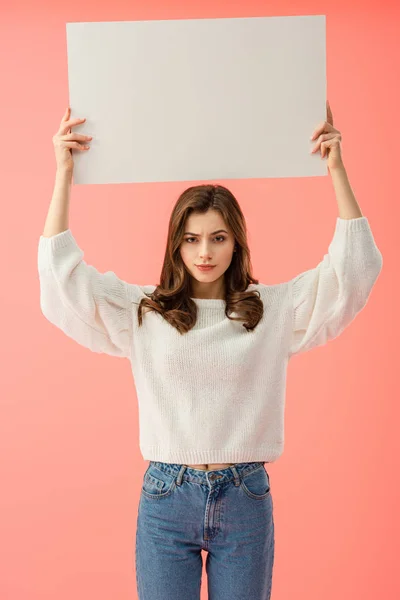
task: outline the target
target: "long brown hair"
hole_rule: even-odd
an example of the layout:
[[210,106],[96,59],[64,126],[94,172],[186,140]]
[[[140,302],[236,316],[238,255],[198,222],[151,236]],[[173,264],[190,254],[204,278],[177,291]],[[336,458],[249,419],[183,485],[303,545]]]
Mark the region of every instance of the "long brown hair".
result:
[[[224,186],[208,184],[190,187],[181,194],[172,211],[169,224],[167,245],[159,284],[154,291],[140,301],[138,311],[138,323],[142,324],[142,308],[156,311],[182,334],[188,332],[196,323],[197,305],[190,297],[190,276],[180,254],[180,250],[186,220],[191,213],[204,213],[211,209],[219,211],[226,223],[231,227],[236,243],[236,250],[233,254],[231,263],[224,274],[225,280],[226,303],[225,315],[232,320],[243,321],[243,326],[249,331],[254,329],[263,315],[263,304],[258,291],[246,291],[249,285],[260,283],[252,276],[250,253],[247,241],[247,231],[244,216],[234,195]],[[233,310],[238,317],[229,316]]]

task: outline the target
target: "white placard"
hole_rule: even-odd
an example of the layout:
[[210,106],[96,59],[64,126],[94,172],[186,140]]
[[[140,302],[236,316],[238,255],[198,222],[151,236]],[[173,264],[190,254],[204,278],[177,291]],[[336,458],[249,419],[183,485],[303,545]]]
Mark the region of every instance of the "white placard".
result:
[[74,184],[228,180],[233,179],[319,176],[328,174],[326,160],[321,160],[319,152],[310,156],[310,135],[318,124],[326,119],[326,15],[301,16],[66,23],[71,118],[86,117],[87,121],[72,130],[92,135],[91,149],[83,153],[74,150]]

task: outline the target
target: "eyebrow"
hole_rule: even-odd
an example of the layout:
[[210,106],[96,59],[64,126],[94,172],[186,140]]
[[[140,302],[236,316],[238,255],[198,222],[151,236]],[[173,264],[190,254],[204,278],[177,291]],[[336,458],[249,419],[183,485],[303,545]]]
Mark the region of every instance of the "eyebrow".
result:
[[[227,231],[223,229],[219,229],[219,230],[213,232],[209,235],[213,235],[222,232],[228,233]],[[185,232],[184,235],[190,235],[197,236],[201,234],[198,234],[190,232]]]

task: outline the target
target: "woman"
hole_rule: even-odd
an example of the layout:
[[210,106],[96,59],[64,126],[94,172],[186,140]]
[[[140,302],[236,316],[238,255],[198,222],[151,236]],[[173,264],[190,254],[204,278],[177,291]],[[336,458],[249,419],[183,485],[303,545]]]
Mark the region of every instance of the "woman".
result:
[[[208,551],[206,563],[209,600],[262,600],[270,598],[274,557],[274,524],[270,478],[264,464],[275,461],[283,453],[285,383],[288,360],[294,355],[322,345],[338,336],[364,307],[382,267],[382,256],[374,241],[367,218],[363,216],[351,190],[341,156],[341,133],[333,127],[332,114],[328,103],[328,119],[314,131],[315,147],[328,162],[339,210],[334,235],[327,253],[317,266],[284,283],[273,285],[260,284],[252,275],[245,220],[236,198],[224,186],[202,185],[189,188],[178,198],[170,219],[167,245],[159,286],[128,284],[111,272],[101,273],[83,261],[83,254],[68,227],[69,196],[73,168],[72,149],[87,151],[87,136],[72,132],[72,128],[85,119],[71,119],[68,109],[53,140],[57,163],[56,183],[38,253],[42,311],[47,319],[88,349],[130,359],[139,405],[140,449],[149,466],[144,474],[138,513],[136,545],[136,567],[138,591],[140,600],[199,600],[203,550]],[[203,271],[201,265],[212,265]]]

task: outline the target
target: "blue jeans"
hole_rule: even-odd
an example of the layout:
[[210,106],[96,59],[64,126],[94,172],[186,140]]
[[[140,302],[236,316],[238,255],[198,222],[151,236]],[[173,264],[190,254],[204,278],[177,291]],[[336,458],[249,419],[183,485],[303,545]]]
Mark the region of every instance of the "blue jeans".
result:
[[204,471],[179,464],[151,461],[144,475],[138,511],[136,542],[136,575],[139,600],[199,600],[203,562],[201,551],[207,551],[206,566],[209,600],[270,600],[274,557],[274,531],[273,508],[269,476],[263,462],[251,462],[239,463],[221,470]]

